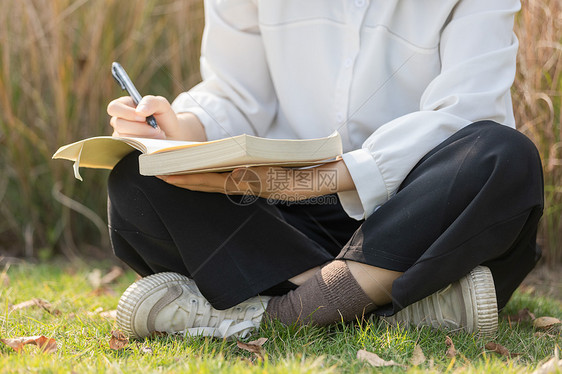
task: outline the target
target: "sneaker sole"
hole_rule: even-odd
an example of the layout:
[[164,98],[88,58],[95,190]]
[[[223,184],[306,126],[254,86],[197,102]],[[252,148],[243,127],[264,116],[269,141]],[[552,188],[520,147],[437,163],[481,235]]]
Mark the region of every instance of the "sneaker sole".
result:
[[474,315],[476,318],[476,329],[480,336],[492,336],[496,334],[498,326],[498,312],[496,295],[493,277],[490,270],[486,267],[482,266],[478,266],[470,272],[468,277],[473,287],[468,288],[475,291],[470,294],[474,307]]
[[118,303],[116,315],[116,319],[117,325],[122,332],[132,338],[141,338],[145,336],[144,334],[139,334],[134,327],[134,321],[139,307],[143,301],[155,292],[167,287],[172,284],[180,282],[191,282],[190,279],[180,274],[171,272],[164,272],[151,275],[143,278],[132,284],[125,290]]

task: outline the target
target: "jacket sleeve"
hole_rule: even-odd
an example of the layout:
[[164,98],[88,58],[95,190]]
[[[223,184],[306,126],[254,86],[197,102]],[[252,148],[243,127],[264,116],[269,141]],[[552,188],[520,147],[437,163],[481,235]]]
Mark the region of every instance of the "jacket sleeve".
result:
[[277,102],[266,61],[262,40],[259,30],[256,4],[249,0],[233,0],[229,1],[205,0],[205,27],[203,35],[200,65],[203,81],[192,89],[179,95],[171,105],[176,113],[192,112],[199,118],[205,128],[208,140],[212,140],[246,133],[260,136],[264,134],[273,121],[277,108]]
[[[518,42],[513,30],[514,15],[520,8],[519,0],[476,0],[464,1],[460,0],[442,31],[439,48],[441,71],[428,85],[420,99],[419,110],[397,118],[378,128],[364,143],[360,149],[344,154],[343,158],[355,183],[356,191],[338,193],[344,208],[351,217],[358,219],[366,218],[395,194],[400,185],[410,171],[423,156],[458,130],[478,120],[491,120],[514,127],[513,111],[510,92],[515,76]],[[415,63],[414,57],[410,63]]]

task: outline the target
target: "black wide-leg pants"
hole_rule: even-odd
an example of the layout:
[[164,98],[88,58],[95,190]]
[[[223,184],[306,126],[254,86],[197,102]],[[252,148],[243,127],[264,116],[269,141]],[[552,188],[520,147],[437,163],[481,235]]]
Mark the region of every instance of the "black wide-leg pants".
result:
[[462,129],[431,151],[414,167],[393,197],[362,222],[347,217],[335,195],[295,204],[272,203],[260,198],[251,204],[236,204],[231,196],[185,190],[168,184],[157,178],[138,175],[138,153],[127,155],[111,172],[108,183],[109,201],[108,208],[110,236],[115,254],[142,276],[165,271],[178,272],[193,278],[203,294],[216,309],[226,309],[259,293],[272,295],[280,289],[275,287],[295,275],[336,258],[355,261],[405,273],[392,284],[392,305],[379,309],[378,313],[393,313],[458,279],[480,264],[490,267],[494,277],[499,308],[504,306],[516,288],[538,261],[541,252],[536,245],[537,225],[543,209],[543,180],[539,154],[531,141],[516,130],[490,121],[481,121]]

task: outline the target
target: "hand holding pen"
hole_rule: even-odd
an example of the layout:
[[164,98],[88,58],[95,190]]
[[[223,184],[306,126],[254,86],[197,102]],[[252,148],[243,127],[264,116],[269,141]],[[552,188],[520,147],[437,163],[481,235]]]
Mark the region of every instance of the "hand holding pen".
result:
[[130,96],[125,96],[115,99],[108,104],[107,111],[111,117],[110,124],[114,129],[113,136],[137,137],[200,141],[207,141],[204,127],[196,116],[191,113],[175,113],[167,99],[163,97],[149,95],[141,96],[120,64],[115,62],[112,66],[112,74],[120,86],[128,92]]
[[[162,97],[149,95],[142,97],[123,68],[119,63],[115,62],[112,65],[112,74],[115,79],[121,88],[127,91],[130,96],[121,97],[110,102],[107,109],[108,114],[112,116],[110,123],[114,129],[113,136],[143,137],[158,138],[162,139],[173,137],[178,127],[176,114],[173,111],[168,101]],[[155,117],[159,117],[157,122]]]
[[[142,97],[134,85],[126,72],[120,64],[116,62],[113,62],[112,67],[112,74],[115,79],[122,89],[127,91],[137,106],[142,99]],[[153,115],[149,115],[151,116],[146,117],[146,122],[155,129],[158,126],[156,120]]]

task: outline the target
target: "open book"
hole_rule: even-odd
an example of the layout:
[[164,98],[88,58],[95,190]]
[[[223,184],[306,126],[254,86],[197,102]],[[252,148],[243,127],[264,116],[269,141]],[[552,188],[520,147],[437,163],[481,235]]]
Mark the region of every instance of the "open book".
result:
[[237,167],[267,165],[298,167],[320,164],[334,159],[343,152],[339,133],[335,132],[328,137],[313,139],[273,139],[242,135],[206,142],[195,142],[140,138],[102,136],[85,139],[59,148],[53,156],[54,159],[65,159],[74,161],[75,178],[82,180],[78,167],[112,169],[119,160],[135,149],[142,153],[139,158],[140,174],[149,176],[232,170]]

